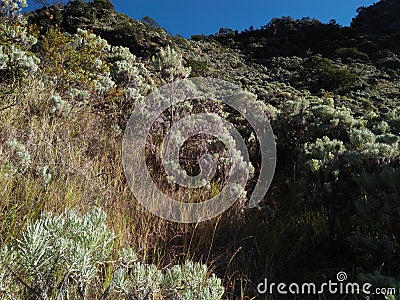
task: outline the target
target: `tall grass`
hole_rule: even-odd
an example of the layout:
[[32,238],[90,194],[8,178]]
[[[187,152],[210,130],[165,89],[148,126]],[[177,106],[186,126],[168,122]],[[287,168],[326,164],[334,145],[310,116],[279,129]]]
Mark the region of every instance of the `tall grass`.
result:
[[[59,115],[51,113],[51,100],[54,90],[45,88],[40,84],[40,76],[32,79],[21,94],[3,97],[4,102],[16,104],[0,111],[0,178],[1,182],[0,197],[0,244],[8,243],[20,234],[28,221],[38,219],[43,212],[63,213],[67,208],[85,212],[94,207],[102,207],[107,214],[107,223],[116,234],[116,252],[123,247],[129,247],[145,261],[157,265],[160,269],[189,260],[201,261],[224,276],[224,271],[236,254],[234,250],[213,247],[220,232],[230,232],[229,228],[237,219],[236,212],[232,210],[221,217],[211,221],[195,224],[179,224],[166,221],[150,213],[136,201],[126,182],[123,170],[121,154],[122,134],[114,131],[107,120],[97,113],[90,105],[74,106],[68,113]],[[33,159],[27,173],[8,176],[6,165],[12,158],[5,145],[6,141],[16,138],[24,146]],[[47,184],[35,171],[38,166],[48,166],[48,171],[51,175],[51,179]],[[173,197],[188,198],[184,191],[176,190]],[[230,280],[233,273],[228,267],[225,279]],[[211,192],[215,193],[218,187],[214,187]]]

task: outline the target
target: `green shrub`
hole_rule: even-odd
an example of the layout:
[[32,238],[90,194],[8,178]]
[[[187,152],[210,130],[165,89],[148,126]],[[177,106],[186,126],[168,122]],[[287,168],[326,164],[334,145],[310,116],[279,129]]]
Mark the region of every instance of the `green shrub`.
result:
[[198,77],[205,76],[208,74],[209,70],[209,66],[207,62],[195,60],[194,59],[190,59],[188,60],[187,61],[187,65],[190,69],[191,67],[191,72],[190,77]]
[[400,281],[397,279],[393,277],[383,275],[380,271],[376,271],[373,273],[359,273],[357,277],[359,282],[364,283],[370,283],[375,288],[391,288],[395,289],[396,293],[393,295],[386,295],[385,298],[388,299],[392,300],[396,300],[400,299],[399,288],[400,290]]
[[73,88],[83,90],[94,93],[102,93],[110,89],[114,84],[110,77],[110,66],[106,60],[111,46],[103,39],[88,31],[78,29],[77,33],[73,35],[64,34],[59,29],[51,29],[43,38],[41,51],[43,52],[45,58],[42,62],[45,74],[53,81],[57,89],[65,92]]
[[347,62],[346,63],[357,60],[360,61],[364,62],[369,61],[369,56],[365,53],[360,51],[356,48],[340,48],[335,51],[335,57],[341,58],[343,62]]
[[314,56],[305,60],[302,66],[302,70],[299,72],[300,80],[304,83],[305,87],[314,93],[322,89],[342,93],[355,88],[358,84],[357,77],[344,67],[335,65],[330,59],[319,56]]
[[8,0],[0,2],[0,76],[1,80],[0,85],[0,95],[9,93],[25,79],[34,75],[37,71],[39,66],[40,60],[37,56],[32,53],[32,46],[37,43],[37,39],[31,32],[22,15],[20,15],[21,10],[27,6],[26,0]]

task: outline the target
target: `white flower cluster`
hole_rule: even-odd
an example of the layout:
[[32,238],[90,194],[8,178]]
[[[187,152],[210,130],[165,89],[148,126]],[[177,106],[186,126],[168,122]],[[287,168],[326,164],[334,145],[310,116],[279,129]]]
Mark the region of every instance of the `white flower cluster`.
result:
[[313,143],[306,143],[303,148],[306,164],[311,170],[311,171],[316,172],[325,167],[329,167],[334,160],[338,158],[338,156],[346,151],[346,149],[342,141],[341,141],[324,136],[323,138],[317,140]]
[[14,139],[7,141],[5,145],[8,149],[10,154],[10,161],[8,166],[10,175],[14,175],[15,173],[19,172],[23,174],[27,171],[32,162],[31,156],[24,144],[21,143],[15,139]]
[[8,47],[0,46],[0,69],[17,70],[23,70],[26,74],[31,73],[35,73],[38,69],[38,64],[40,63],[40,59],[33,55],[27,52],[22,50],[15,45],[11,45]]
[[48,172],[49,167],[46,165],[42,166],[38,166],[36,169],[36,175],[41,179],[43,184],[45,185],[49,184],[52,178],[52,174]]
[[22,48],[25,50],[29,49],[29,48],[37,43],[37,38],[31,35],[27,32],[27,28],[23,25],[18,23],[11,24],[3,23],[5,24],[0,24],[1,32],[2,30],[4,34],[5,35],[1,37],[2,42],[6,44],[9,43],[17,44]]
[[38,69],[38,65],[41,60],[27,50],[38,41],[36,38],[28,34],[26,30],[23,26],[17,25],[0,24],[0,30],[6,33],[5,36],[8,38],[4,39],[0,38],[0,70],[7,70],[13,72],[20,70],[25,72],[27,74],[36,72]]
[[168,45],[166,48],[162,48],[156,56],[152,58],[153,63],[156,69],[160,72],[162,77],[169,82],[173,82],[173,81],[186,78],[190,75],[191,71],[191,67],[184,67],[183,64],[182,54],[176,51]]
[[72,100],[75,99],[85,99],[91,96],[90,95],[86,90],[83,90],[75,88],[72,88],[66,92],[65,95],[67,98]]
[[65,100],[63,100],[59,94],[55,94],[51,97],[52,105],[50,111],[51,114],[55,114],[58,116],[62,115],[63,114],[68,114],[71,110],[71,106],[69,102]]
[[25,0],[1,0],[0,5],[0,16],[3,18],[11,18],[15,17],[21,12],[22,8],[24,8],[28,6],[27,1]]
[[[72,35],[73,43],[74,47],[78,50],[83,52],[81,55],[85,55],[85,51],[96,51],[97,54],[106,56],[110,52],[111,47],[106,40],[97,35],[85,30],[78,28],[76,34]],[[94,86],[95,91],[100,94],[105,92],[114,87],[115,83],[110,76],[110,72],[107,71],[106,62],[99,58],[94,59],[92,66],[93,68],[90,73],[90,77]]]
[[104,74],[106,75],[101,74],[97,74],[96,78],[93,81],[94,87],[95,85],[95,90],[100,93],[103,93],[115,86],[115,82],[110,78],[109,74]]
[[0,36],[0,70],[5,70],[14,74],[18,71],[23,71],[26,75],[37,71],[40,60],[36,56],[29,52],[30,47],[37,43],[37,39],[28,33],[26,27],[19,16],[21,9],[27,6],[27,2],[24,0],[1,0],[0,5],[0,32],[3,32]]
[[110,51],[110,47],[111,47],[105,39],[103,39],[95,34],[89,32],[89,31],[82,29],[78,28],[77,33],[73,35],[74,44],[78,50],[85,47],[90,44],[92,48],[93,46],[97,49],[103,49],[104,53],[106,53]]
[[124,88],[126,96],[131,98],[129,99],[135,99],[141,95],[145,95],[151,90],[154,83],[151,78],[151,74],[146,68],[144,64],[137,60],[137,58],[130,52],[128,48],[119,46],[114,46],[111,50],[108,57],[109,62],[112,64],[111,71],[111,75],[113,79],[119,86]]

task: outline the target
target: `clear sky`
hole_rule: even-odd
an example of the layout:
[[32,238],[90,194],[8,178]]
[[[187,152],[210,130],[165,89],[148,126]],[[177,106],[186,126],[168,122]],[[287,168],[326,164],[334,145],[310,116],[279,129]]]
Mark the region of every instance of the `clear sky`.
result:
[[[310,17],[318,19],[324,22],[334,19],[341,25],[349,25],[352,19],[356,14],[356,9],[361,6],[370,6],[375,0],[111,0],[117,11],[124,13],[135,19],[141,19],[145,16],[149,16],[169,32],[174,35],[178,34],[188,38],[195,34],[214,34],[222,27],[227,27],[241,31],[252,26],[256,28],[266,24],[274,17],[290,16],[294,18]],[[33,7],[33,0],[28,0],[31,10]]]
[[111,0],[117,11],[125,13],[133,18],[140,19],[147,15],[151,17],[163,27],[173,34],[179,34],[185,37],[189,37],[194,34],[208,34],[215,33],[222,27],[229,27],[240,31],[245,29],[252,25],[256,28],[269,22],[273,17],[290,16],[296,18],[300,18],[304,16],[314,17],[325,22],[334,19],[341,25],[349,25],[352,19],[356,14],[356,9],[361,6],[368,6],[372,4],[374,0]]

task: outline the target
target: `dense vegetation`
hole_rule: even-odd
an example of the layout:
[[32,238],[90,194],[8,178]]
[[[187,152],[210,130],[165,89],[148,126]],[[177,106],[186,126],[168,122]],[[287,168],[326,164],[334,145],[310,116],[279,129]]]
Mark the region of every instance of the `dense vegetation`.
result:
[[[212,36],[172,37],[151,18],[138,21],[116,12],[109,0],[72,1],[63,6],[54,5],[21,15],[24,0],[1,0],[0,12],[0,299],[241,299],[253,299],[257,294],[255,287],[266,278],[272,282],[321,282],[329,278],[334,279],[338,271],[346,271],[353,282],[368,281],[379,286],[400,287],[400,113],[399,102],[400,56],[398,15],[400,11],[397,0],[383,0],[368,8],[362,8],[350,27],[342,27],[332,20],[328,25],[308,18],[297,20],[287,17],[274,20],[258,29],[252,28],[241,33],[227,28]],[[171,223],[153,216],[134,200],[126,182],[122,165],[121,148],[124,127],[136,103],[165,83],[196,76],[210,76],[230,81],[247,90],[258,104],[262,104],[276,135],[278,158],[275,178],[265,200],[256,208],[250,210],[243,201],[216,219],[192,225]],[[195,102],[173,110],[186,114],[190,111],[211,111],[227,115],[246,139],[255,171],[246,191],[250,195],[259,167],[259,150],[251,130],[235,113],[219,105]],[[166,132],[172,124],[159,122],[158,132]],[[203,194],[209,196],[222,186],[216,185]],[[197,165],[187,163],[188,172],[196,172]],[[155,166],[160,162],[156,158],[148,161]],[[174,196],[183,196],[178,189]]]

